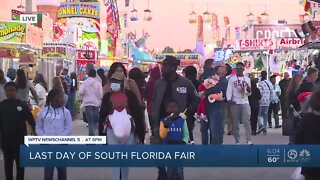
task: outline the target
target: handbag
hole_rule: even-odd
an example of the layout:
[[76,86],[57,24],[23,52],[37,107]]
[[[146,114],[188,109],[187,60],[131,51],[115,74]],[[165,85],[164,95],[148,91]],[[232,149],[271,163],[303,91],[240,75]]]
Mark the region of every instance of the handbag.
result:
[[302,118],[301,117],[299,113],[292,107],[289,107],[287,111],[287,118],[283,120],[282,125],[282,135],[285,136],[292,136],[294,133],[295,127],[297,123],[298,120]]

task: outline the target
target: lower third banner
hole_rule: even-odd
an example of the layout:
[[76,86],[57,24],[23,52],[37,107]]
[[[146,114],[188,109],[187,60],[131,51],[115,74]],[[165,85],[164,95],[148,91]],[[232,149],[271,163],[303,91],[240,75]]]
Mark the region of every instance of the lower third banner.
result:
[[21,144],[20,151],[21,156],[20,158],[22,167],[115,167],[160,167],[164,166],[189,167],[320,167],[320,146],[314,146],[308,145],[304,146],[286,145],[210,145],[206,146],[168,145],[31,145],[28,147]]

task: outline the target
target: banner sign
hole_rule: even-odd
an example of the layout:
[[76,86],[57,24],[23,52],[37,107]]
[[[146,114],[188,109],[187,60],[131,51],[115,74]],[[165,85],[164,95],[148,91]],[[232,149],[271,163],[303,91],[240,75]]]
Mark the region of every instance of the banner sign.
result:
[[26,24],[17,22],[12,22],[0,21],[0,42],[4,42],[19,43],[26,43]]
[[276,44],[277,49],[297,49],[301,46],[305,44],[307,42],[304,40],[302,40],[298,38],[281,38],[277,39],[277,46]]
[[155,58],[158,62],[162,62],[166,57],[167,56],[173,56],[180,60],[200,60],[201,57],[200,54],[194,53],[189,53],[191,54],[185,53],[187,54],[183,53],[173,54],[167,53],[169,54],[159,54],[155,56]]
[[42,58],[66,58],[67,54],[67,48],[66,44],[60,43],[62,44],[56,43],[46,43],[43,45],[42,54]]
[[240,40],[236,40],[236,50],[244,51],[245,50],[266,50],[275,49],[276,47],[276,43],[274,39],[244,39],[246,40],[241,39]]
[[288,37],[291,38],[295,38],[297,37],[294,30],[296,29],[300,32],[302,28],[301,29],[301,24],[280,24],[278,25],[254,25],[253,28],[253,34],[254,34],[253,38],[267,39],[272,38],[284,38]]
[[167,167],[258,167],[320,167],[320,145],[306,145],[302,146],[294,145],[221,145],[199,146],[175,145],[102,145],[97,144],[93,146],[83,145],[28,145],[30,146],[20,145],[20,154],[24,154],[20,158],[21,166],[24,167]]
[[19,57],[18,50],[16,45],[4,44],[0,44],[0,57],[3,58],[17,58]]
[[96,51],[92,50],[87,51],[85,50],[79,50],[78,52],[77,50],[78,56],[77,60],[86,61],[96,61],[97,59]]
[[89,3],[83,3],[65,2],[61,2],[58,11],[58,18],[80,17],[86,17],[90,18],[99,19],[100,17],[100,8],[99,4]]
[[301,40],[298,38],[275,38],[273,39],[244,39],[236,40],[236,47],[235,45],[236,51],[257,51],[261,50],[261,51],[265,50],[280,49],[297,49],[301,46],[307,42],[305,40]]

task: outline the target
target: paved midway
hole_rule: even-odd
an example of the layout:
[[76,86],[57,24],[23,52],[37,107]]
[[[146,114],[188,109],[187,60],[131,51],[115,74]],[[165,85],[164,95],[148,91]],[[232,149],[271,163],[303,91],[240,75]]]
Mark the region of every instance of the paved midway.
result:
[[[206,180],[289,180],[294,168],[184,168],[184,172],[185,180],[193,180],[197,179]],[[67,168],[68,180],[111,180],[111,168],[97,168]],[[283,137],[281,134],[281,129],[276,129],[268,129],[268,135],[259,135],[253,137],[253,144],[288,144],[288,137]],[[130,168],[129,180],[156,180],[157,171],[156,168]],[[44,168],[26,168],[25,180],[42,180],[43,178]],[[73,121],[74,135],[86,135],[88,131],[83,121]],[[195,135],[196,143],[200,145],[200,135],[199,124],[197,124],[195,130]],[[4,171],[4,167],[3,160],[0,160],[0,180],[5,180]],[[233,136],[224,135],[224,144],[234,144]],[[244,129],[241,128],[242,143],[244,143]],[[56,180],[56,173],[55,178]]]

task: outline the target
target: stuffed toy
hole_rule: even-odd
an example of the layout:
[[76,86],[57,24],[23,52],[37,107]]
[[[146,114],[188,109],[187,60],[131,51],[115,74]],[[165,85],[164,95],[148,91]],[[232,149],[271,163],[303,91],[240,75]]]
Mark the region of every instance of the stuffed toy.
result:
[[213,87],[217,84],[218,84],[219,80],[220,80],[219,76],[215,75],[210,77],[204,81],[204,85],[206,89],[209,89]]
[[211,103],[213,103],[217,101],[222,101],[223,99],[223,93],[221,92],[213,94],[212,94],[208,96],[208,101]]

